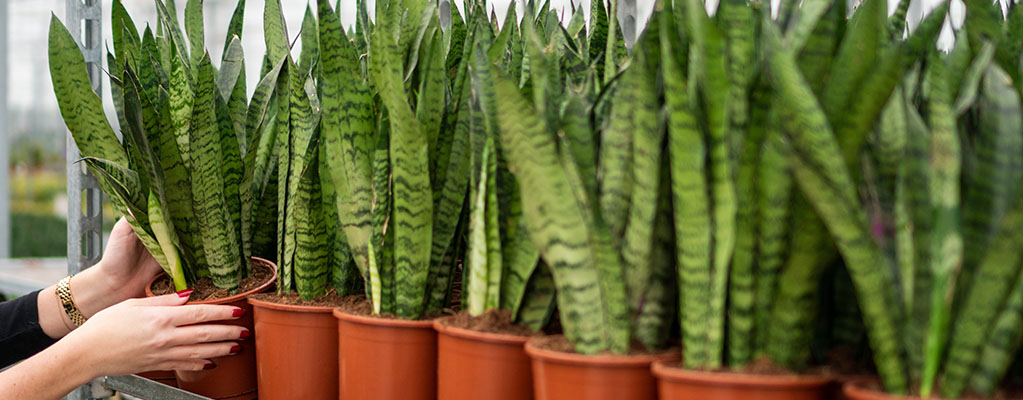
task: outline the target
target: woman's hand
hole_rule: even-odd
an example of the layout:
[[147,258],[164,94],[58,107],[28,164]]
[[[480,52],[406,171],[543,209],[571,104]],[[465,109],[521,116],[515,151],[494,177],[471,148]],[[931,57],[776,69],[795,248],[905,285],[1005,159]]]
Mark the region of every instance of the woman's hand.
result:
[[98,376],[127,374],[159,370],[200,370],[216,367],[210,359],[236,353],[240,348],[236,342],[249,336],[248,329],[233,325],[196,324],[213,321],[238,319],[244,311],[232,306],[210,305],[185,305],[191,290],[179,293],[148,298],[128,300],[99,312],[78,329],[65,337],[63,341],[75,343],[78,348],[93,349],[86,358]]
[[98,376],[119,375],[157,370],[197,370],[216,367],[210,359],[238,352],[237,341],[248,336],[248,331],[241,326],[214,324],[194,325],[205,322],[236,319],[242,315],[241,309],[230,306],[208,305],[186,305],[190,291],[179,294],[129,300],[100,311],[79,328],[45,350],[26,360],[0,372],[0,399],[59,398]]
[[[75,275],[71,280],[71,292],[76,305],[85,318],[89,318],[106,308],[131,298],[144,297],[145,287],[155,276],[161,272],[161,268],[133,231],[126,219],[122,218],[115,225],[112,231],[102,259],[95,265]],[[73,327],[70,320],[64,313],[55,294],[55,285],[41,291],[38,296],[39,324],[48,336],[58,339],[69,333]]]
[[99,276],[111,294],[119,299],[112,304],[131,298],[145,297],[145,286],[158,274],[163,270],[138,238],[125,218],[121,218],[112,229],[103,257],[99,263],[83,272]]

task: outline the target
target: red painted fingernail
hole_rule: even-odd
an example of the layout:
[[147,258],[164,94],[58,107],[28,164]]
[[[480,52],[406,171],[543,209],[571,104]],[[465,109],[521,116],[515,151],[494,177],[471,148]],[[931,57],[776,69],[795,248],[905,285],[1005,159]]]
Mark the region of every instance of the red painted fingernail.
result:
[[203,370],[210,370],[216,368],[216,364],[213,362],[211,361],[209,362],[203,366]]
[[181,298],[186,298],[190,296],[193,293],[194,289],[186,289],[175,293]]
[[245,310],[241,308],[237,308],[232,311],[232,316],[236,318],[239,317],[243,316],[245,314]]
[[246,329],[242,331],[241,330],[240,337],[238,338],[243,339],[247,338],[251,336],[251,332],[247,329]]

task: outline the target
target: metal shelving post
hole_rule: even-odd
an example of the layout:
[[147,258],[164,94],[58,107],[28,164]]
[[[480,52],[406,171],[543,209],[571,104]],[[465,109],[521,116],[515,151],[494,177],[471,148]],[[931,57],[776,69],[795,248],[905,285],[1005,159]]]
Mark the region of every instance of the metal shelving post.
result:
[[[102,194],[98,187],[96,178],[89,173],[79,161],[80,155],[77,146],[70,135],[68,135],[66,149],[67,196],[68,200],[68,242],[67,257],[69,274],[74,274],[95,264],[99,260],[102,249]],[[98,95],[102,96],[102,53],[101,4],[99,0],[66,0],[65,24],[82,49],[92,86]],[[94,397],[89,384],[73,391],[68,397],[69,400],[88,400]]]
[[[102,251],[102,194],[95,177],[84,168],[84,164],[79,162],[80,154],[72,137],[68,134],[66,152],[67,191],[68,205],[68,230],[67,269],[69,274],[74,274],[94,265],[100,258]],[[101,0],[66,0],[65,24],[81,48],[86,64],[93,90],[102,98],[103,61]],[[103,377],[77,389],[68,396],[67,400],[89,400],[108,397],[116,391],[143,399],[162,400],[205,400],[209,399],[136,376]]]

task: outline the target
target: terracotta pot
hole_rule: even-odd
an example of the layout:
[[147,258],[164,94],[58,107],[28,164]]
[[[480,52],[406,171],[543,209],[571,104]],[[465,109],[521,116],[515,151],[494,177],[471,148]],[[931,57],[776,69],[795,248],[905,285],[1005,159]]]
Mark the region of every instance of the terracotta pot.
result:
[[[175,371],[179,387],[184,390],[212,398],[226,400],[245,400],[257,398],[256,347],[254,340],[240,340],[241,351],[234,355],[212,359],[217,368],[201,371]],[[268,260],[252,257],[254,269],[263,266],[271,269],[272,273],[268,281],[254,289],[224,298],[202,301],[191,301],[187,304],[204,304],[227,305],[238,307],[246,311],[243,316],[235,320],[212,322],[216,324],[225,324],[247,327],[256,337],[252,315],[252,307],[246,300],[246,296],[268,290],[276,281],[277,266]],[[153,296],[151,285],[162,276],[158,276],[146,286],[147,296]]]
[[[842,393],[845,398],[851,400],[919,400],[921,397],[913,396],[906,396],[889,394],[882,391],[876,380],[855,380],[847,382],[843,386]],[[930,397],[931,400],[941,400],[937,397]]]
[[830,400],[833,395],[830,378],[810,375],[785,376],[781,375],[763,375],[723,372],[694,371],[675,367],[664,361],[653,363],[652,370],[658,381],[658,392],[662,400],[728,400],[737,399],[760,400]]
[[348,314],[335,309],[334,314],[339,320],[339,382],[340,398],[352,400],[392,399],[413,400],[436,400],[437,366],[437,338],[432,321],[416,321],[379,318]]
[[502,400],[525,400],[532,399],[532,378],[529,358],[523,349],[528,337],[504,334],[482,332],[446,325],[453,317],[449,317],[434,321],[434,327],[438,333],[438,393],[437,398],[447,400],[472,400],[479,399]]
[[338,399],[338,321],[332,314],[333,307],[318,307],[281,304],[250,298],[248,302],[254,306],[254,328],[259,333],[255,337],[259,397],[264,400],[313,399]]
[[635,400],[653,400],[657,398],[656,383],[650,369],[651,363],[658,360],[679,359],[676,351],[654,355],[585,355],[538,348],[532,338],[525,346],[525,351],[531,359],[535,399],[540,400],[560,400],[565,399],[610,400],[626,399]]
[[833,398],[837,400],[853,400],[844,394],[844,388],[847,384],[854,383],[860,385],[879,385],[879,380],[876,375],[853,374],[840,374],[834,377],[832,386]]
[[162,384],[173,387],[178,387],[176,376],[174,371],[152,371],[136,374],[139,376]]

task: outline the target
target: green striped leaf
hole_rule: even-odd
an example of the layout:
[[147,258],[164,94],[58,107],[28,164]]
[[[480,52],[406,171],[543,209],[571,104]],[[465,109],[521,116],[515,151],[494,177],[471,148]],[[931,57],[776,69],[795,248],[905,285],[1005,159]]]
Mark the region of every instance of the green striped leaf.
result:
[[691,109],[683,71],[674,55],[679,45],[672,23],[664,19],[660,25],[660,39],[663,57],[661,65],[668,119],[668,152],[672,190],[676,244],[682,340],[684,351],[684,367],[692,369],[708,367],[709,362],[708,335],[710,306],[707,301],[710,295],[711,251],[711,224],[706,172],[707,152],[703,135],[699,129],[697,120]]
[[327,147],[328,163],[331,169],[331,176],[338,191],[338,214],[344,216],[342,228],[357,264],[365,279],[368,269],[368,247],[372,232],[372,210],[375,203],[372,182],[371,152],[373,148],[374,120],[372,97],[368,84],[362,77],[358,54],[353,43],[343,37],[339,18],[329,10],[329,4],[324,0],[319,1],[321,57],[323,70],[322,102],[323,106],[323,143]]
[[961,395],[976,368],[1001,309],[1020,276],[1021,265],[1019,261],[1023,250],[1023,203],[1017,198],[1011,210],[1003,217],[1001,230],[1007,234],[996,236],[976,270],[972,285],[966,293],[957,319],[954,323],[949,335],[950,339],[941,390],[941,396],[948,398],[955,398]]
[[409,105],[403,89],[401,65],[401,45],[389,39],[398,28],[403,35],[408,24],[398,27],[398,7],[392,5],[385,15],[379,14],[377,29],[373,36],[372,76],[379,86],[379,93],[388,113],[391,131],[390,140],[390,154],[394,177],[394,211],[393,218],[396,302],[396,313],[400,318],[413,319],[421,318],[424,307],[432,239],[432,194],[429,179],[428,143]]
[[184,27],[189,42],[190,54],[190,65],[198,65],[205,52],[203,10],[203,0],[187,0],[185,7],[185,16]]
[[[650,291],[658,290],[661,280],[654,280],[655,272],[650,259],[654,244],[654,224],[658,206],[662,144],[664,136],[664,127],[658,123],[660,119],[657,112],[658,100],[655,75],[651,73],[644,50],[639,50],[627,71],[613,101],[617,105],[631,104],[629,127],[625,133],[631,135],[632,150],[630,170],[625,173],[631,175],[632,186],[621,248],[621,256],[625,269],[625,278],[630,314],[639,319],[645,319],[645,314],[652,311],[656,312],[657,302],[649,302]],[[636,336],[648,348],[656,348],[661,339],[655,335]],[[611,214],[611,210],[602,207],[602,215]],[[637,334],[642,327],[636,326]]]
[[[467,280],[462,282],[467,293],[465,304],[467,309],[471,315],[480,316],[486,309],[488,293],[488,275],[493,271],[488,264],[488,249],[489,241],[487,235],[487,196],[489,176],[488,161],[493,151],[492,141],[488,141],[490,145],[484,147],[480,171],[474,194],[470,201],[468,243],[468,250],[465,264]],[[496,272],[500,273],[499,268]]]
[[[176,11],[173,0],[167,0],[166,3],[162,0],[155,0],[158,15],[162,23],[166,28],[169,33],[169,38],[172,45],[179,55],[185,62],[184,66],[186,71],[190,71],[194,67],[198,67],[190,64],[189,53],[185,36],[181,33],[181,26],[178,21]],[[197,52],[202,52],[204,48],[200,47]],[[189,76],[192,76],[190,72]]]
[[225,37],[225,46],[222,53],[227,53],[233,38],[236,37],[241,38],[243,30],[245,9],[246,0],[238,0],[229,23],[227,33]]
[[929,252],[931,256],[928,268],[933,278],[933,286],[930,293],[931,311],[929,326],[924,345],[923,373],[920,392],[923,397],[929,397],[936,379],[945,348],[950,320],[952,296],[954,292],[954,283],[963,259],[963,242],[960,223],[960,176],[961,154],[959,140],[948,82],[943,63],[939,61],[935,53],[931,53],[928,71],[929,79],[928,117],[931,130],[930,155],[930,202],[933,209],[931,213],[933,228],[930,235]]
[[991,396],[1013,362],[1013,355],[1018,354],[1018,350],[1023,339],[1023,280],[1018,278],[1006,302],[1003,306],[980,355],[978,367],[973,373],[970,384],[971,389],[985,396]]
[[193,125],[189,133],[190,155],[193,174],[193,182],[199,183],[192,186],[194,206],[205,255],[214,284],[218,287],[230,290],[236,289],[244,270],[239,252],[237,232],[228,210],[223,172],[223,150],[218,129],[216,110],[216,88],[213,68],[208,56],[204,56],[196,68],[196,78],[195,99],[192,117]]
[[330,247],[327,241],[328,236],[325,216],[323,210],[323,201],[319,173],[317,152],[310,156],[309,165],[301,175],[297,193],[293,193],[292,207],[288,211],[294,213],[296,244],[294,267],[295,289],[303,299],[313,299],[326,293],[330,278]]
[[853,97],[862,81],[875,66],[880,57],[880,46],[885,35],[886,7],[887,3],[883,0],[864,0],[863,4],[854,10],[840,44],[833,64],[834,68],[829,75],[821,100],[821,106],[830,121],[837,121],[840,114],[846,111],[848,106],[853,103]]
[[77,44],[65,27],[55,16],[51,16],[49,31],[49,68],[52,82],[62,116],[83,156],[101,158],[121,166],[128,166],[128,158],[105,116],[101,100],[92,89],[82,54]]
[[769,74],[774,92],[778,95],[780,118],[792,144],[791,162],[800,188],[820,215],[839,248],[854,280],[879,374],[886,389],[895,393],[904,392],[908,385],[899,332],[901,317],[900,308],[895,304],[893,279],[883,267],[881,256],[866,226],[866,218],[860,206],[850,174],[841,158],[836,139],[830,132],[828,121],[790,56],[780,49],[780,38],[772,25],[765,28],[765,46],[768,50]]
[[538,331],[548,323],[554,312],[556,293],[556,286],[550,268],[541,261],[529,279],[526,288],[525,295],[513,322],[528,327],[534,331]]
[[608,348],[604,333],[606,317],[601,306],[600,281],[589,246],[583,213],[575,204],[564,200],[573,196],[568,178],[560,167],[555,143],[545,130],[543,122],[520,95],[514,85],[499,77],[495,81],[500,129],[501,148],[505,150],[510,170],[522,185],[522,191],[532,195],[523,197],[523,211],[532,239],[551,268],[559,292],[558,301],[566,336],[574,345],[577,352],[586,354],[595,353]]
[[960,287],[968,288],[972,283],[972,274],[995,237],[1000,234],[1000,222],[1020,192],[1016,185],[1021,179],[1020,167],[1023,163],[1023,109],[1018,92],[1014,89],[1008,76],[998,66],[991,66],[985,73],[976,109],[977,126],[970,133],[972,137],[972,151],[965,156],[964,189],[962,210],[964,245],[963,271],[959,279]]
[[264,6],[264,13],[263,18],[265,42],[268,56],[273,64],[284,58],[290,58],[290,44],[286,25],[281,10],[280,0],[266,0]]
[[[319,58],[320,48],[318,37],[319,30],[317,19],[313,13],[311,5],[307,4],[305,15],[302,22],[301,37],[301,52],[299,58],[299,71],[303,73],[311,72],[314,66],[318,66],[320,62]],[[313,70],[313,76],[320,75]]]

